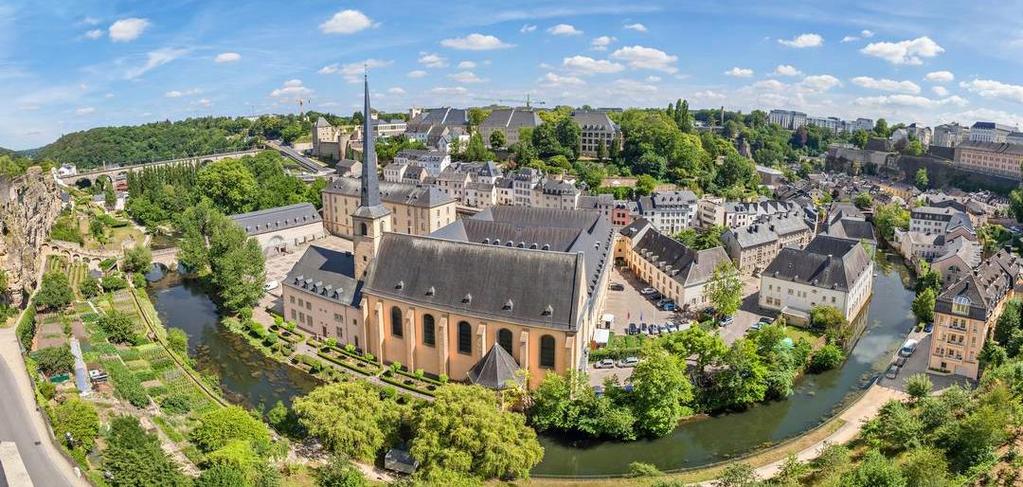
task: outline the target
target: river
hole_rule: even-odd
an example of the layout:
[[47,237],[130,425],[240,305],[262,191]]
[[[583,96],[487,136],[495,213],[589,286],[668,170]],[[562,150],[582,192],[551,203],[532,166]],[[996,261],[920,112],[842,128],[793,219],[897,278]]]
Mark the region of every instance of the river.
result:
[[[894,352],[911,330],[914,322],[910,308],[915,293],[905,285],[909,282],[908,270],[899,261],[877,266],[872,299],[866,312],[865,329],[842,367],[819,375],[806,375],[797,381],[794,395],[787,399],[756,406],[744,412],[717,416],[684,423],[671,435],[650,441],[569,443],[543,435],[541,441],[546,451],[543,462],[532,471],[541,476],[594,476],[623,474],[631,462],[646,462],[665,470],[699,466],[734,457],[800,434],[824,422],[860,395],[876,376],[883,371]],[[172,274],[155,273],[149,276],[153,282],[148,291],[165,326],[183,328],[189,336],[189,351],[196,359],[200,370],[217,373],[227,399],[250,407],[271,406],[279,399],[288,404],[294,396],[304,394],[317,385],[317,381],[297,370],[262,356],[242,339],[219,326],[216,306],[195,283],[184,281]],[[886,263],[882,254],[877,261]]]

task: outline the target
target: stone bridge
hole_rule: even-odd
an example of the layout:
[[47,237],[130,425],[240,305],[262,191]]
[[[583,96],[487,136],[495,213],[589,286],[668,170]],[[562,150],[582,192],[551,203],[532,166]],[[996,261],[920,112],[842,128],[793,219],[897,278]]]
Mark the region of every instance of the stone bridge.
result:
[[177,247],[170,248],[152,251],[152,262],[161,264],[162,265],[169,269],[175,269],[177,266],[177,259],[176,255],[178,251]]
[[107,176],[114,179],[122,175],[126,176],[130,172],[148,168],[184,164],[195,165],[207,162],[213,162],[226,159],[258,154],[262,149],[249,149],[247,150],[198,156],[140,164],[111,168],[103,168],[82,172],[72,176],[63,176],[58,178],[64,185],[73,185],[79,181],[86,180],[93,184],[100,176]]

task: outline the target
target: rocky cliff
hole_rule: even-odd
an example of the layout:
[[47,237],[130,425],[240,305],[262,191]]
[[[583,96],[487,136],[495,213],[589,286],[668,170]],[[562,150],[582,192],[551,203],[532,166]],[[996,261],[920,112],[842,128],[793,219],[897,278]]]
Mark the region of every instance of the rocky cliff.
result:
[[50,173],[31,166],[25,175],[10,179],[0,178],[0,244],[0,267],[7,275],[11,304],[21,306],[24,300],[34,289],[39,269],[43,262],[39,257],[42,245],[46,242],[50,227],[61,211],[60,191]]

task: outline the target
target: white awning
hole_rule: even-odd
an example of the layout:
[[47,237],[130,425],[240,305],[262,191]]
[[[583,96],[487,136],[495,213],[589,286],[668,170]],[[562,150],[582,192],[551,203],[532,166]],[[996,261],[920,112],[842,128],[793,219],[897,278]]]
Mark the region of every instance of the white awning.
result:
[[594,329],[593,341],[598,345],[605,345],[609,342],[610,330],[606,329]]

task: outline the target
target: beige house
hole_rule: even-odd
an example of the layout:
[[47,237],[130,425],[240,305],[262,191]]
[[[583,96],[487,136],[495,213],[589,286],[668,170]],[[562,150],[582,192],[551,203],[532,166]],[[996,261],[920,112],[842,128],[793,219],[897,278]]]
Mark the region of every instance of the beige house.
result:
[[479,128],[483,142],[487,147],[491,146],[490,140],[493,132],[501,132],[506,137],[504,147],[509,147],[519,142],[520,130],[524,128],[534,128],[540,125],[542,121],[536,112],[527,108],[513,108],[509,109],[494,109],[485,121],[481,123]]
[[721,246],[698,251],[688,248],[679,241],[661,233],[647,220],[639,218],[620,231],[621,236],[615,246],[615,258],[623,262],[643,281],[679,306],[701,309],[709,303],[703,287],[711,280],[714,270],[722,263],[729,262],[729,258]]
[[326,236],[322,220],[317,210],[311,203],[300,203],[292,205],[233,215],[229,217],[243,228],[249,236],[257,240],[265,255],[270,255],[288,251],[303,244]]
[[[378,184],[383,206],[390,210],[391,230],[395,232],[419,235],[426,235],[456,220],[456,201],[434,188],[424,187],[403,183],[383,183]],[[323,190],[323,218],[326,229],[332,234],[347,237],[353,236],[353,221],[351,215],[360,204],[360,183],[358,179],[348,178],[336,178]]]
[[603,309],[611,266],[609,262],[613,235],[610,223],[596,212],[515,207],[494,207],[447,227],[429,237],[385,234],[363,289],[365,308],[368,313],[368,350],[386,363],[399,362],[410,369],[421,369],[431,374],[445,374],[454,380],[465,380],[471,370],[495,344],[506,350],[520,367],[528,371],[529,385],[535,388],[547,371],[563,372],[583,366],[593,331]]
[[312,154],[316,157],[338,161],[343,159],[355,133],[354,131],[347,131],[340,127],[336,127],[332,125],[324,118],[320,117],[312,128]]
[[933,370],[977,379],[979,372],[979,356],[985,342],[992,332],[1006,302],[1014,296],[1021,283],[1021,258],[1005,250],[1001,250],[939,295],[935,305],[934,329],[929,352],[928,367]]
[[351,344],[361,349],[366,343],[364,333],[362,313],[359,307],[361,296],[359,283],[355,276],[354,255],[349,252],[342,252],[312,245],[305,252],[289,273],[282,283],[282,297],[285,319],[295,323],[305,332],[323,338],[334,338],[341,344]]
[[722,241],[727,252],[741,275],[752,275],[768,267],[782,248],[790,246],[801,248],[807,245],[813,238],[813,233],[800,212],[796,212],[762,217],[758,223],[732,229],[724,233]]

